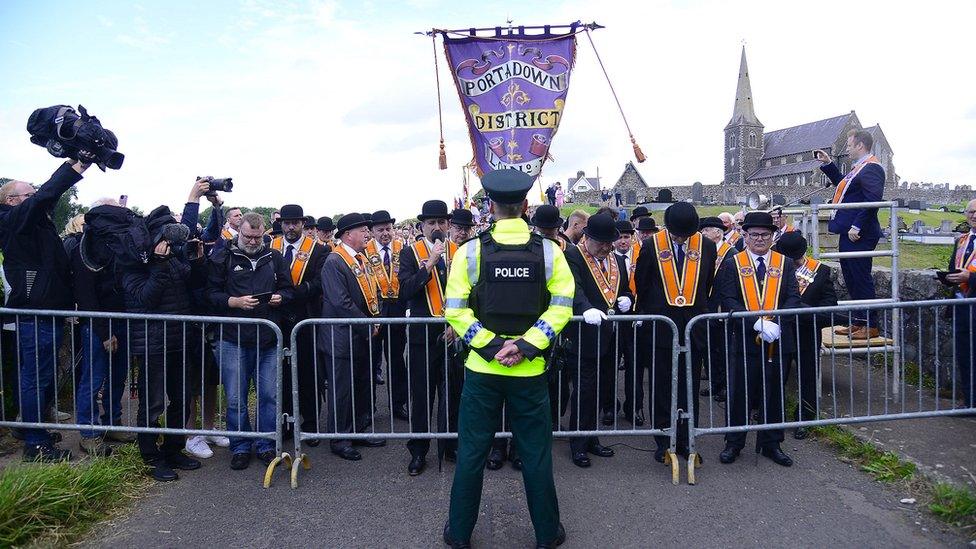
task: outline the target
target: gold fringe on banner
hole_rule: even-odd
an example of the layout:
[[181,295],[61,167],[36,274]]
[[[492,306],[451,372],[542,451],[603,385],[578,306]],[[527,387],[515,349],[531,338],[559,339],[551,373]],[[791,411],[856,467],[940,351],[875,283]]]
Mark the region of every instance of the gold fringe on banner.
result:
[[440,170],[446,170],[448,166],[447,163],[445,146],[443,134],[442,104],[440,87],[439,72],[439,68],[436,45],[436,33],[432,32],[431,34],[435,66],[435,75],[437,90],[438,112],[440,138],[438,166]]

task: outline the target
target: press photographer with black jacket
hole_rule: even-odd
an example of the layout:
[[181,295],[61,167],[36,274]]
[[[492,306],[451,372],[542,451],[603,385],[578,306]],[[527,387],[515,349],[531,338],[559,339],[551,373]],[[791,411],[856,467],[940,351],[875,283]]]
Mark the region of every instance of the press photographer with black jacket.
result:
[[[188,353],[184,352],[184,331],[191,335],[195,330],[179,321],[154,320],[146,322],[132,321],[129,328],[129,351],[134,359],[139,360],[139,407],[137,413],[137,426],[157,426],[161,415],[166,412],[166,426],[182,427],[189,416],[188,389],[193,372],[187,370]],[[161,206],[150,212],[145,221],[154,247],[146,263],[126,270],[122,277],[127,311],[131,313],[147,313],[165,315],[187,315],[193,312],[192,292],[206,283],[206,266],[201,247],[196,247],[194,256],[185,258],[177,257],[165,237],[179,234],[181,229],[167,206]],[[152,467],[151,474],[158,481],[176,480],[178,476],[173,469],[190,470],[200,468],[200,462],[181,454],[186,439],[183,435],[164,434],[162,446],[158,446],[156,434],[138,434],[138,441],[143,460]],[[196,224],[196,220],[185,218],[184,222]],[[183,230],[183,238],[190,232]]]
[[[28,183],[13,180],[0,187],[0,251],[3,255],[3,271],[6,308],[68,310],[73,306],[69,260],[50,215],[62,194],[79,181],[89,164],[71,160],[61,165],[46,183],[36,190]],[[56,356],[63,322],[61,318],[26,316],[18,316],[17,322],[20,393],[19,400],[22,420],[27,423],[40,423],[54,396],[54,379]],[[70,459],[71,453],[56,447],[47,431],[40,429],[24,429],[24,460],[57,461]]]

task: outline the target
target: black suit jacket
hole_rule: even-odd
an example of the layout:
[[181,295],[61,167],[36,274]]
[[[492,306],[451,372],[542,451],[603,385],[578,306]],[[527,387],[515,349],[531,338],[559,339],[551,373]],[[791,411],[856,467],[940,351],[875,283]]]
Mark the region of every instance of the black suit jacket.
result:
[[[878,164],[872,163],[863,167],[851,181],[842,201],[843,203],[872,202],[882,201],[885,179],[884,169]],[[852,225],[859,227],[861,238],[880,238],[882,234],[878,216],[878,208],[839,209],[828,225],[830,232],[837,234],[843,234],[848,232]],[[820,167],[821,171],[836,185],[842,180],[844,176],[835,164],[831,162]]]
[[[429,272],[418,264],[416,255],[411,246],[404,247],[400,257],[399,283],[400,287],[400,300],[410,311],[410,317],[433,318],[426,297],[426,285],[435,273],[440,278],[441,286],[446,292],[447,274],[447,268],[437,266],[433,272]],[[435,340],[444,330],[435,324],[412,324],[408,326],[411,333],[411,342],[417,342],[426,335],[428,340]],[[446,250],[444,256],[446,266]]]
[[[576,286],[573,309],[574,315],[579,315],[588,309],[595,308],[606,312],[609,308],[580,251],[575,245],[566,249],[565,256],[575,279]],[[608,354],[612,351],[614,340],[614,322],[604,322],[599,326],[594,326],[581,322],[579,326],[568,325],[562,334],[570,341],[570,351],[585,358],[594,358]],[[620,274],[617,295],[629,297],[633,301],[633,296],[629,290],[629,282],[625,261],[611,252],[610,256],[616,261]],[[613,308],[615,312],[620,312],[615,302]]]
[[[689,307],[675,307],[668,304],[653,241],[649,239],[643,241],[642,248],[635,271],[635,286],[637,294],[637,310],[639,314],[650,314],[666,316],[672,319],[677,326],[679,342],[684,342],[686,326],[692,317],[710,312],[709,300],[715,276],[715,263],[717,259],[717,250],[713,241],[702,237],[702,256],[699,263],[699,279],[694,305]],[[655,346],[659,348],[672,348],[673,338],[670,327],[663,322],[643,323],[647,326],[654,325],[655,335],[648,332],[641,337],[653,338]],[[692,345],[706,345],[705,322],[697,323],[692,336]]]
[[[293,300],[286,305],[282,307],[282,324],[286,327],[293,326],[302,320],[318,316],[322,309],[322,294],[321,271],[327,257],[331,252],[331,246],[315,243],[312,249],[301,281],[294,287]],[[289,278],[291,269],[288,264]]]
[[[340,255],[331,252],[324,261],[320,277],[323,297],[322,318],[342,319],[349,318],[372,318],[356,277]],[[336,324],[319,327],[319,343],[322,351],[334,357],[364,359],[364,348],[368,350],[368,342],[371,325],[365,324],[355,326]],[[350,330],[352,338],[352,346],[350,346]]]
[[[955,264],[955,260],[959,244],[959,238],[956,238],[953,244],[952,252],[949,258],[947,270],[950,272],[957,268]],[[970,273],[968,282],[969,292],[964,297],[968,298],[976,296],[976,273]],[[959,286],[951,286],[953,292],[960,291]]]
[[[733,256],[727,259],[719,270],[717,285],[720,295],[723,312],[747,311],[741,292],[737,264]],[[795,269],[790,259],[785,257],[778,305],[778,309],[790,309],[802,307],[795,275]],[[755,336],[759,333],[752,329],[758,316],[732,320],[732,344],[735,349],[742,350],[744,338],[747,352],[759,352],[761,347],[755,343]],[[779,342],[784,353],[796,348],[796,317],[783,316],[772,319],[781,326],[781,336]]]

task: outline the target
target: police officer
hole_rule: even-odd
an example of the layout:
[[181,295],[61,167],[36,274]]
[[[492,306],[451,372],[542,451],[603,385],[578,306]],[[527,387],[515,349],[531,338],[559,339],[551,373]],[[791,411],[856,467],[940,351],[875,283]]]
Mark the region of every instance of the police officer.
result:
[[500,170],[487,173],[481,183],[491,203],[491,214],[496,221],[492,229],[460,247],[448,277],[445,319],[470,347],[459,414],[457,465],[451,494],[449,518],[444,529],[444,541],[455,547],[468,547],[480,506],[484,464],[504,405],[508,411],[513,435],[524,463],[522,472],[530,515],[539,547],[554,547],[564,541],[552,471],[552,432],[544,353],[571,317],[575,282],[560,248],[550,241],[532,233],[521,217],[527,209],[526,195],[534,179],[518,170]]

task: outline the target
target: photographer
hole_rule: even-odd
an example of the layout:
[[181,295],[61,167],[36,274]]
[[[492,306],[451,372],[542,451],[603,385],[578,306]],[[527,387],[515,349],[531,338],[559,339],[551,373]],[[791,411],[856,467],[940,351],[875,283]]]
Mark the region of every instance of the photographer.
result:
[[[68,310],[73,305],[69,261],[50,215],[63,193],[80,180],[89,164],[78,161],[68,161],[55,171],[51,178],[37,190],[27,183],[12,180],[0,188],[0,251],[3,255],[3,272],[6,289],[6,307],[17,309],[43,309]],[[61,318],[44,318],[24,314],[16,319],[19,355],[20,405],[22,418],[25,423],[42,422],[42,411],[47,410],[55,394],[54,380],[56,351],[63,323]],[[49,433],[41,429],[24,429],[25,445],[23,456],[25,461],[57,461],[70,459],[70,452],[55,447]]]
[[[289,268],[280,252],[270,248],[264,243],[265,221],[260,214],[251,212],[244,215],[236,240],[227,247],[215,252],[210,260],[207,290],[208,298],[216,313],[225,316],[265,319],[281,323],[280,307],[289,303],[295,295]],[[257,431],[274,432],[279,413],[277,405],[277,353],[275,335],[271,329],[250,324],[227,326],[218,331],[218,359],[227,398],[227,430],[247,432],[252,431],[248,409],[249,388],[253,378],[257,394]],[[274,440],[232,437],[230,446],[232,457],[230,467],[235,470],[247,469],[251,459],[252,446],[261,461],[267,466],[276,457]]]
[[[161,206],[150,212],[145,221],[151,240],[151,252],[147,263],[127,269],[122,276],[127,312],[186,316],[193,313],[192,288],[203,285],[207,274],[201,246],[185,246],[189,231],[175,220],[168,207]],[[184,350],[184,333],[192,333],[183,323],[174,321],[136,321],[129,325],[130,353],[142,361],[139,370],[139,404],[137,420],[139,427],[157,426],[159,417],[166,412],[166,426],[178,428],[184,426],[189,415],[186,381],[192,377],[192,368],[188,374],[186,360],[191,353]],[[173,469],[192,470],[200,467],[200,462],[182,455],[185,436],[165,433],[162,446],[157,446],[157,434],[141,433],[138,437],[139,448],[144,461],[151,466],[151,475],[158,481],[176,480],[178,476]],[[191,207],[183,214],[183,222],[197,226]],[[173,253],[184,247],[190,252],[180,257]]]

